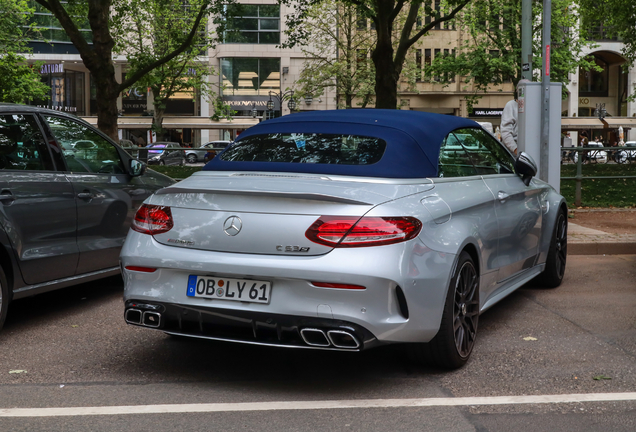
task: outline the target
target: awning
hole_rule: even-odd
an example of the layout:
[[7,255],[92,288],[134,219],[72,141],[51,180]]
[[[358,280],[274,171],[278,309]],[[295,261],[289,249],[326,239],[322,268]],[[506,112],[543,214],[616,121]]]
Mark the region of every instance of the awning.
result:
[[599,129],[604,129],[605,125],[598,118],[594,117],[561,117],[561,129],[566,130],[576,130]]
[[[217,121],[213,121],[207,117],[187,117],[170,116],[164,117],[163,126],[166,129],[179,129],[183,128],[202,129],[246,129],[257,124],[260,119],[252,118],[244,118],[234,119],[230,121],[224,119]],[[130,116],[126,117],[118,117],[118,129],[150,129],[152,124],[152,117],[146,116]],[[93,125],[97,125],[97,116],[81,117],[86,121]]]
[[561,129],[566,130],[576,130],[599,129],[617,129],[621,126],[626,129],[636,128],[636,118],[632,117],[607,117],[602,120],[595,117],[561,117]]
[[632,117],[606,117],[604,120],[607,124],[610,129],[617,129],[620,125],[625,129],[636,128],[636,118]]

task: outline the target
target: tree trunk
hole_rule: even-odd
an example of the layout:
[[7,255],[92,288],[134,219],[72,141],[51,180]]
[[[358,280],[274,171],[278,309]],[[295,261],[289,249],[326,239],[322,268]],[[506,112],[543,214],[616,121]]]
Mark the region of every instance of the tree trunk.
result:
[[111,75],[106,75],[100,79],[93,75],[96,87],[96,97],[98,121],[97,125],[100,130],[117,142],[119,141],[118,132],[118,120],[117,97],[117,92],[119,85],[115,78],[114,71]]
[[371,57],[375,67],[375,76],[376,108],[393,109],[397,109],[397,91],[399,76],[394,60],[394,52],[392,44],[392,23],[390,18],[392,10],[391,1],[381,5],[387,10],[378,10],[376,27],[377,41],[375,48],[372,52]]
[[153,131],[156,133],[158,141],[163,140],[164,131],[163,126],[163,122],[165,110],[157,107],[162,105],[155,105],[153,115]]

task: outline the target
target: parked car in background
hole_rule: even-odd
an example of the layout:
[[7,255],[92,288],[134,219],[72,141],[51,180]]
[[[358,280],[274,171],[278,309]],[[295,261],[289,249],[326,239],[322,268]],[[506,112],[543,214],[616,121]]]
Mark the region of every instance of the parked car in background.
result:
[[219,140],[221,141],[213,141],[203,144],[200,148],[186,149],[186,158],[188,163],[203,162],[207,153],[211,150],[217,153],[219,153],[225,149],[232,141]]
[[148,165],[176,165],[181,166],[185,165],[186,157],[185,150],[183,150],[179,144],[174,142],[155,142],[155,143],[148,145]]
[[174,183],[172,179],[150,170],[146,171],[143,163],[131,157],[121,148],[92,126],[76,117],[56,111],[29,106],[0,104],[0,329],[5,320],[9,303],[13,300],[117,274],[120,270],[118,256],[131,221],[137,209],[150,194]]
[[564,276],[567,254],[567,208],[565,200],[548,184],[536,178],[536,165],[525,152],[517,158],[472,119],[412,111],[360,109],[301,113],[265,121],[243,132],[234,144],[192,176],[151,196],[137,212],[121,254],[124,277],[125,321],[130,324],[181,336],[292,348],[356,351],[386,344],[404,343],[413,358],[447,368],[459,368],[468,360],[475,344],[479,315],[533,278],[542,287],[558,287]]

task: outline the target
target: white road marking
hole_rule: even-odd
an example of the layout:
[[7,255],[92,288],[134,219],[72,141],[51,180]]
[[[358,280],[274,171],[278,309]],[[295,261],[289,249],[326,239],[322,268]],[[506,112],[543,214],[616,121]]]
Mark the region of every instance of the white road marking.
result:
[[636,401],[636,391],[625,393],[602,393],[524,396],[472,397],[448,398],[395,399],[344,400],[322,401],[293,401],[238,403],[181,404],[85,407],[31,408],[12,408],[0,409],[0,417],[42,417],[108,415],[186,413],[242,412],[249,411],[304,410],[337,409],[426,407],[445,406],[509,405],[514,404],[548,404],[598,402]]

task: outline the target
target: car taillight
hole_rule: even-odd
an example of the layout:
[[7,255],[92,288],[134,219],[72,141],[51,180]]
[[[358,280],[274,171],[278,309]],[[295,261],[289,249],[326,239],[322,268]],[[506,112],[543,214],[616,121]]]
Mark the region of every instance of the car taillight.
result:
[[419,234],[422,224],[418,219],[411,217],[354,217],[320,216],[305,233],[308,239],[316,243],[338,248],[375,246],[392,244],[410,240]]
[[173,226],[173,221],[170,207],[143,204],[136,213],[132,223],[131,228],[136,231],[141,233],[153,235],[168,232]]

